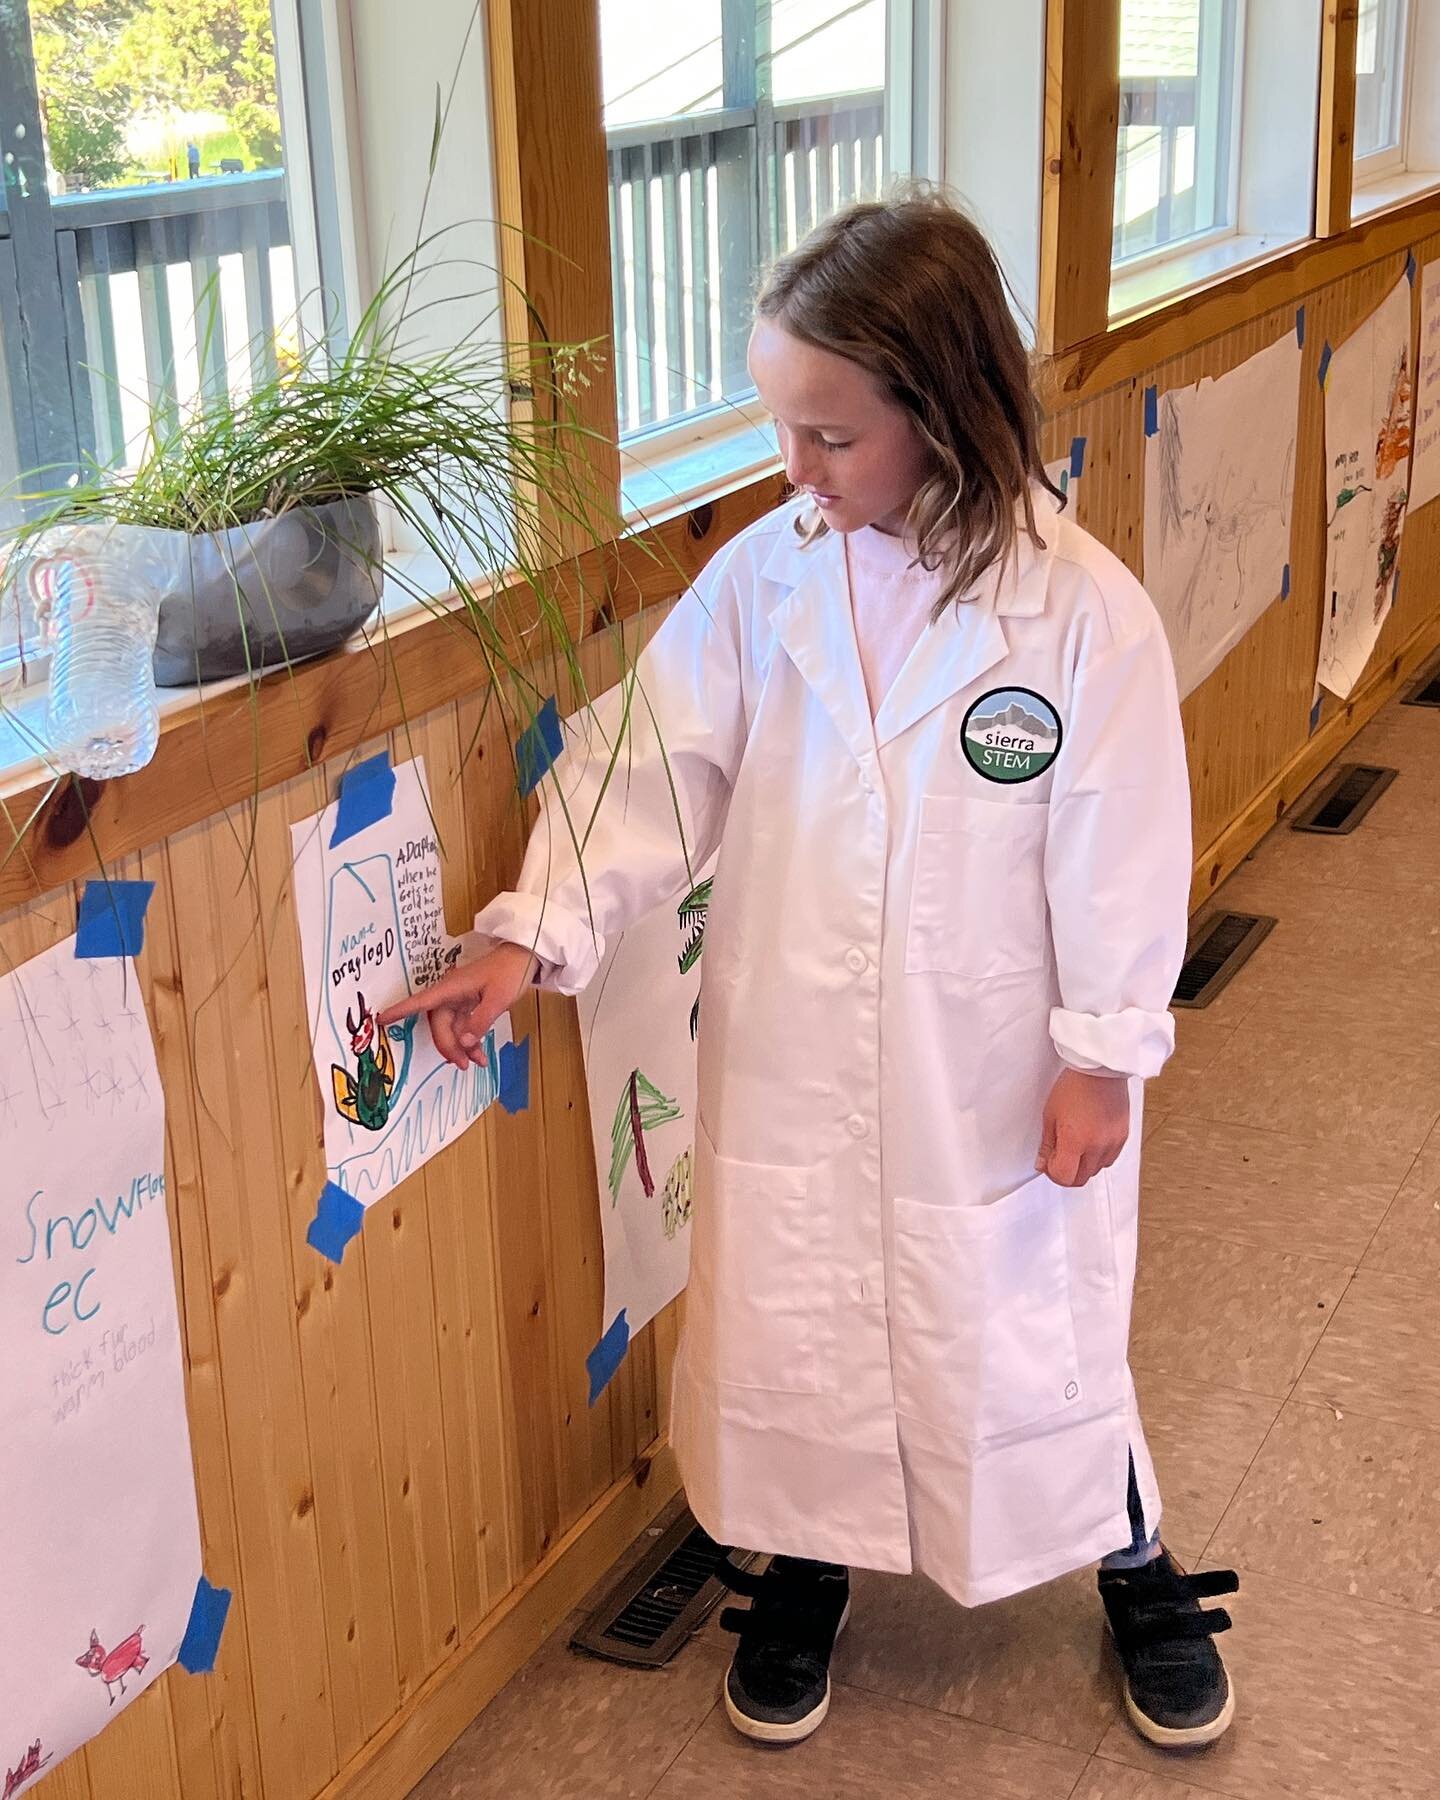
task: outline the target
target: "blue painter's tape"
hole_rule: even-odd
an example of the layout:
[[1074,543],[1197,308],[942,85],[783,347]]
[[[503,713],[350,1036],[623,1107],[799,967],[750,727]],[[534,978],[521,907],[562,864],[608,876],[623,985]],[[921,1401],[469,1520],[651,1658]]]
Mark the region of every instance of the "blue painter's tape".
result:
[[1282,600],[1288,599],[1291,591],[1291,567],[1287,561],[1283,568],[1280,592],[1280,596]]
[[98,879],[87,882],[82,892],[78,913],[75,954],[79,958],[109,958],[137,955],[143,947],[145,913],[155,885],[152,881]]
[[530,1040],[528,1036],[518,1042],[503,1044],[499,1051],[499,1087],[498,1096],[501,1106],[507,1113],[516,1114],[529,1106]]
[[1418,272],[1418,264],[1412,249],[1408,255],[1405,273],[1408,281],[1413,287]]
[[593,1406],[617,1371],[627,1351],[630,1334],[626,1311],[622,1308],[614,1321],[587,1357],[586,1364],[590,1379],[589,1404]]
[[1157,435],[1158,430],[1158,392],[1156,386],[1152,385],[1146,388],[1144,398],[1144,428],[1146,437]]
[[1309,724],[1309,730],[1312,735],[1317,728],[1320,721],[1322,705],[1322,696],[1317,696],[1310,713]]
[[307,1230],[306,1239],[310,1246],[333,1262],[341,1263],[346,1244],[360,1231],[365,1209],[358,1200],[333,1182],[327,1181],[318,1200],[316,1214]]
[[1306,322],[1306,307],[1302,305],[1296,309],[1295,326],[1298,345],[1303,348],[1305,340]]
[[1076,436],[1072,440],[1069,474],[1072,481],[1083,477],[1087,440],[1085,436]]
[[1319,384],[1323,390],[1326,385],[1333,351],[1331,346],[1327,340],[1323,347],[1317,372]]
[[178,1654],[178,1661],[189,1673],[198,1674],[211,1672],[215,1665],[220,1641],[232,1600],[232,1590],[213,1587],[202,1574],[198,1582],[191,1613]]
[[376,755],[361,762],[345,773],[340,782],[336,819],[330,843],[332,849],[390,814],[396,782],[386,750]]
[[517,780],[521,797],[530,794],[559,756],[563,747],[563,738],[555,696],[551,696],[544,703],[529,726],[516,743]]

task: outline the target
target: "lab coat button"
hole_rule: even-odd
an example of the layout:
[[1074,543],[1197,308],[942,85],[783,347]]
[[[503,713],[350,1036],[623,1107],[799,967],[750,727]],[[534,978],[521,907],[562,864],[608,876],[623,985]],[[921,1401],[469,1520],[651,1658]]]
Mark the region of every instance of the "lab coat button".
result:
[[857,947],[852,947],[846,952],[845,960],[848,967],[851,971],[858,974],[864,972],[867,966],[868,959],[863,951]]
[[868,1135],[869,1127],[867,1122],[861,1115],[852,1114],[847,1122],[847,1127],[852,1137],[860,1139]]

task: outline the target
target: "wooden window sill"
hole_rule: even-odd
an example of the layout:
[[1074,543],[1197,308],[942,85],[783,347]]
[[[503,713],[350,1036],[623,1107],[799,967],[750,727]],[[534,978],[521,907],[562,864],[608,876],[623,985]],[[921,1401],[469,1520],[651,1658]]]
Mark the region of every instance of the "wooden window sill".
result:
[[1440,219],[1440,192],[1430,189],[1330,237],[1312,239],[1234,272],[1221,274],[1192,292],[1131,318],[1115,322],[1109,329],[1046,357],[1042,364],[1054,412],[1151,370],[1167,359],[1282,308],[1298,305],[1307,294],[1392,254],[1403,258],[1416,240],[1434,232]]
[[[383,630],[294,668],[162,696],[161,735],[156,755],[144,769],[121,779],[98,783],[56,775],[31,755],[0,768],[0,810],[6,844],[0,855],[0,910],[24,903],[61,884],[96,873],[97,857],[107,864],[333,759],[344,759],[359,746],[481,688],[486,679],[472,624],[457,602],[446,609],[414,603],[383,617]],[[780,502],[784,479],[770,472],[652,527],[591,550],[554,570],[549,601],[563,607],[577,639],[679,594],[718,546]],[[518,583],[493,594],[492,616],[502,623],[508,653],[518,660],[543,649],[538,607],[528,587]]]

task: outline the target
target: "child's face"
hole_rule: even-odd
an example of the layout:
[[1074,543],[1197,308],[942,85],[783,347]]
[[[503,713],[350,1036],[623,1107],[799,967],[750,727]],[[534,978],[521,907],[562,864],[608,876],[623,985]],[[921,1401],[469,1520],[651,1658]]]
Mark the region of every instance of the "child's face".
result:
[[911,500],[927,473],[927,454],[909,414],[885,393],[879,380],[853,361],[800,340],[774,320],[757,320],[750,340],[748,364],[762,402],[775,419],[787,476],[794,486],[813,495],[828,526],[844,534],[871,525],[899,533]]

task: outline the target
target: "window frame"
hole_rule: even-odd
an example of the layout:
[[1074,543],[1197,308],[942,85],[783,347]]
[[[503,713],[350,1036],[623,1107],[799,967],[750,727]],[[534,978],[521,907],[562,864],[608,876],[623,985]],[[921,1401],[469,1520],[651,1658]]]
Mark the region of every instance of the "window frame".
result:
[[[1399,20],[1399,95],[1397,141],[1393,144],[1354,158],[1353,187],[1358,190],[1408,169],[1408,146],[1413,79],[1414,15],[1416,0],[1396,0]],[[1360,76],[1358,68],[1358,22],[1357,18],[1357,46],[1356,97],[1358,106]]]
[[1039,349],[1048,362],[1047,379],[1067,405],[1141,371],[1192,343],[1255,318],[1410,242],[1418,233],[1433,231],[1440,172],[1420,174],[1372,209],[1352,218],[1354,179],[1353,143],[1358,9],[1341,5],[1327,7],[1322,15],[1314,209],[1310,231],[1301,237],[1261,244],[1240,266],[1207,274],[1180,292],[1152,298],[1112,317],[1107,283],[1095,279],[1101,262],[1108,278],[1115,144],[1119,113],[1119,0],[1051,0],[1048,11],[1042,259]]
[[[619,437],[623,498],[629,518],[641,515],[628,496],[664,488],[671,498],[644,502],[641,509],[648,518],[667,516],[705,490],[696,486],[692,470],[705,462],[726,472],[717,477],[722,486],[733,477],[754,475],[778,464],[778,452],[757,460],[753,389],[748,388],[710,405],[628,431]],[[888,33],[885,96],[886,180],[908,173],[937,180],[941,174],[946,0],[887,0]],[[606,314],[606,336],[614,331],[613,300]],[[909,79],[897,82],[891,71],[908,67]],[[597,40],[599,0],[595,1]]]
[[[1123,278],[1154,272],[1197,252],[1240,236],[1240,163],[1246,58],[1247,0],[1231,0],[1226,15],[1230,36],[1229,67],[1221,77],[1223,103],[1226,114],[1223,222],[1130,254],[1111,257],[1112,282],[1117,273]],[[1200,76],[1197,69],[1197,95]]]

